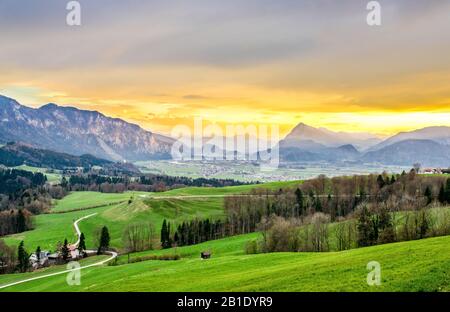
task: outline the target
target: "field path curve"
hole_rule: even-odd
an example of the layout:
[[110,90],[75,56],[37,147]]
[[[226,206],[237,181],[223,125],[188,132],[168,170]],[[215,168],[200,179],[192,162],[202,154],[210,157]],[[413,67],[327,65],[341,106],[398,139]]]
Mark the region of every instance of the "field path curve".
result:
[[[65,274],[87,268],[102,265],[116,258],[118,255],[116,252],[110,251],[108,252],[111,256],[109,258],[102,260],[98,262],[77,268],[69,269],[57,272],[47,274],[18,281],[4,285],[0,285],[0,289],[2,289],[16,285],[32,281],[49,277],[59,275]],[[77,235],[78,239],[75,245],[78,246],[80,239],[81,232],[78,226],[78,223],[83,220],[92,217],[98,213],[94,213],[89,215],[88,215],[76,220],[73,224]],[[94,250],[86,250],[86,252],[93,253],[96,251]]]

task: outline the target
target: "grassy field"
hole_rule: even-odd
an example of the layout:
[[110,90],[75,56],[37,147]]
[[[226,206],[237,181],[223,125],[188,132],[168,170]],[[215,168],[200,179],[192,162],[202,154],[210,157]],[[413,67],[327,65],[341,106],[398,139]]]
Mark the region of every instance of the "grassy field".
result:
[[[246,255],[243,249],[248,241],[260,237],[259,232],[202,243],[198,245],[130,254],[130,259],[151,255],[181,255],[181,261],[162,261],[152,260],[128,264],[128,255],[118,257],[117,265],[88,268],[82,271],[82,286],[67,286],[64,274],[14,286],[2,291],[450,291],[450,236],[362,248],[339,252],[315,253],[281,253]],[[152,222],[158,238],[162,219],[166,219],[174,223],[198,217],[215,219],[223,217],[223,195],[245,193],[255,186],[246,185],[225,188],[183,188],[160,193],[129,192],[121,194],[110,194],[91,192],[75,192],[56,202],[52,213],[35,216],[35,230],[4,237],[7,244],[17,246],[22,239],[28,251],[33,251],[39,245],[42,249],[55,250],[57,242],[66,238],[73,242],[77,239],[72,225],[75,219],[94,213],[98,214],[81,222],[80,229],[86,234],[88,248],[93,247],[93,232],[104,224],[109,228],[112,247],[122,248],[122,233],[127,224],[144,221]],[[366,266],[369,261],[378,261],[382,268],[382,286],[371,287],[366,284],[367,271]],[[0,276],[0,285],[42,274],[64,270],[64,266],[57,266],[31,273]],[[297,185],[300,181],[268,183],[259,187],[277,188]],[[200,251],[211,250],[213,257],[205,262],[199,259]],[[449,213],[449,209],[432,209],[432,215],[437,217],[441,213]],[[335,223],[330,228],[330,247],[333,248]],[[96,258],[87,258],[84,262],[92,263]],[[401,220],[403,212],[394,219]]]
[[34,167],[26,165],[23,165],[19,166],[13,167],[14,169],[18,169],[35,173],[38,172],[42,173],[47,176],[47,181],[50,183],[58,183],[61,181],[62,177],[58,170],[53,170],[45,168]]
[[52,209],[53,212],[58,212],[69,211],[79,209],[85,209],[93,207],[97,207],[103,205],[109,205],[122,202],[127,201],[134,196],[138,196],[140,192],[109,193],[90,192],[73,192],[60,200],[56,200],[54,206]]
[[186,200],[180,199],[145,199],[147,200],[136,199],[130,204],[127,202],[113,206],[108,209],[102,211],[97,215],[84,221],[80,225],[80,230],[87,234],[87,244],[92,245],[92,234],[97,227],[104,225],[108,227],[111,237],[111,246],[118,248],[122,248],[122,235],[123,231],[128,224],[138,222],[150,222],[154,225],[155,231],[155,245],[159,240],[159,235],[164,218],[173,223],[180,222],[194,218],[204,218],[208,217],[212,219],[220,218],[224,215],[223,210],[223,198],[203,198]]
[[[341,252],[319,253],[278,253],[251,255],[234,255],[226,252],[213,255],[212,259],[206,261],[192,257],[176,261],[148,261],[131,264],[90,268],[82,271],[80,286],[68,286],[65,281],[65,276],[56,276],[7,288],[5,291],[434,291],[450,291],[450,236],[362,248]],[[378,261],[381,266],[381,286],[369,286],[366,281],[368,271],[366,267],[370,261]],[[222,240],[220,244],[227,245],[227,240]]]
[[261,184],[254,184],[234,186],[216,188],[212,187],[188,187],[170,190],[170,191],[155,193],[149,193],[153,196],[178,196],[209,195],[227,195],[245,193],[255,188],[263,188],[275,190],[281,188],[295,187],[303,182],[301,181],[285,181],[281,182],[272,182]]
[[[57,265],[44,268],[31,272],[24,273],[8,274],[0,275],[0,286],[9,283],[30,278],[37,277],[48,274],[55,273],[63,271],[67,269],[67,265]],[[82,266],[93,264],[97,262],[101,261],[109,257],[108,255],[102,255],[98,256],[93,256],[80,260],[79,263]],[[65,276],[64,274],[60,276]]]
[[[73,222],[82,217],[92,213],[99,213],[111,207],[108,206],[93,209],[88,212],[84,211],[79,211],[60,214],[47,214],[39,215],[34,217],[34,223],[35,229],[30,231],[7,236],[3,238],[8,245],[17,246],[21,240],[24,240],[26,249],[29,251],[34,251],[39,245],[42,250],[50,250],[54,251],[58,242],[63,242],[66,237],[69,242],[75,242],[76,238],[75,231],[73,227]],[[87,236],[91,236],[88,233]]]

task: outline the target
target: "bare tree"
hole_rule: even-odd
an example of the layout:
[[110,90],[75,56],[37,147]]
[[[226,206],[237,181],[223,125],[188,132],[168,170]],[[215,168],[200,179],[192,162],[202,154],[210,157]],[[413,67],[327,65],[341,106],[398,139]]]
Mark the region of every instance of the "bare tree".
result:
[[143,251],[144,250],[153,249],[153,241],[155,232],[153,224],[146,222],[137,223],[129,224],[125,229],[123,233],[123,241],[124,245],[129,252]]

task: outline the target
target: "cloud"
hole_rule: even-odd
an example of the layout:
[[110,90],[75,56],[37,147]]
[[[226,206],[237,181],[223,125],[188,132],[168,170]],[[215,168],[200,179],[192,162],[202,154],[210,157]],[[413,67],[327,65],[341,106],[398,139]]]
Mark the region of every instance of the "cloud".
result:
[[0,52],[0,88],[32,104],[51,102],[94,108],[116,116],[123,114],[148,126],[165,127],[164,120],[169,124],[196,115],[203,115],[216,120],[251,120],[258,118],[265,122],[278,122],[286,127],[298,121],[298,115],[321,124],[320,115],[346,113],[364,114],[369,113],[448,112],[450,93],[450,41],[444,40],[450,31],[450,2],[438,0],[380,0],[382,7],[382,27],[366,26],[366,2],[358,0],[341,1],[329,0],[227,0],[186,0],[120,1],[82,0],[82,27],[68,27],[65,23],[65,0],[1,0],[0,5],[0,37],[2,41]]

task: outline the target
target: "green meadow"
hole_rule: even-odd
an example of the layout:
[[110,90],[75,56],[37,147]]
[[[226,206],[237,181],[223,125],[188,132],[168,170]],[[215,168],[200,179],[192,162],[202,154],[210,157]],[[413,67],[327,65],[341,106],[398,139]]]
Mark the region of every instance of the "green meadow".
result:
[[[160,250],[151,250],[118,257],[114,264],[82,269],[82,284],[78,286],[67,286],[64,275],[54,276],[9,287],[1,291],[450,291],[450,236],[382,245],[337,252],[309,253],[276,253],[248,255],[244,251],[247,242],[259,238],[261,234],[253,233],[200,243],[196,245]],[[194,218],[218,219],[224,217],[223,204],[225,195],[244,193],[255,187],[267,187],[272,188],[295,187],[300,181],[216,188],[204,188],[190,187],[158,193],[128,192],[121,194],[111,194],[91,192],[75,192],[56,202],[50,213],[34,217],[34,230],[5,237],[6,244],[17,246],[24,239],[27,250],[32,251],[39,245],[41,249],[55,250],[56,244],[66,238],[73,243],[76,239],[73,222],[81,217],[95,213],[95,215],[80,222],[79,227],[86,236],[87,248],[94,248],[93,233],[100,227],[106,225],[110,231],[112,247],[122,251],[122,232],[128,224],[136,222],[151,222],[155,228],[155,246],[158,245],[160,228],[163,220],[167,219],[173,224]],[[66,266],[56,266],[28,273],[0,275],[0,285],[45,274],[64,270]],[[381,263],[382,281],[381,286],[368,286],[366,280],[368,271],[366,267],[371,260]],[[181,260],[149,260],[131,263],[140,257],[177,254]],[[334,249],[336,223],[330,225],[330,248]],[[431,209],[432,214],[438,221],[440,213],[449,213],[450,209]],[[201,251],[211,251],[212,259],[202,261],[199,256]],[[99,257],[91,257],[83,260],[83,265],[97,262]],[[397,213],[394,219],[402,220],[404,213]]]
[[[55,276],[10,287],[2,291],[178,291],[356,291],[450,291],[450,262],[448,258],[450,251],[450,236],[382,245],[339,252],[317,253],[277,253],[250,255],[227,252],[225,246],[222,254],[219,250],[210,260],[202,260],[198,257],[190,257],[175,261],[160,261],[154,260],[122,265],[87,268],[81,271],[81,286],[68,286],[64,276]],[[373,260],[381,264],[381,286],[369,286],[366,281],[368,272],[367,264]],[[227,245],[227,238],[219,244]]]

